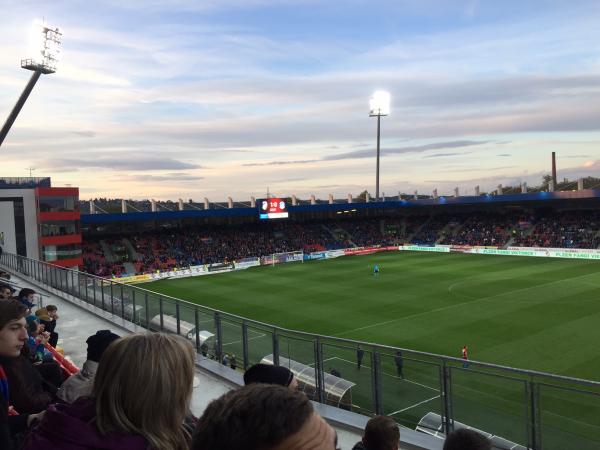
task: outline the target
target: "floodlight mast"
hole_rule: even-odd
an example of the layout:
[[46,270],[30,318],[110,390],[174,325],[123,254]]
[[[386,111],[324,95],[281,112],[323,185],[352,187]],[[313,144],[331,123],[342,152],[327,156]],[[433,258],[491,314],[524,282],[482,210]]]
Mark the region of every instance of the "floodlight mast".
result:
[[380,173],[380,117],[389,115],[390,109],[390,93],[383,91],[376,91],[370,99],[370,117],[377,117],[377,140],[376,163],[376,192],[375,197],[378,202],[380,199],[379,195]]
[[27,59],[21,60],[21,67],[34,72],[13,108],[0,132],[0,146],[1,146],[38,80],[42,74],[50,74],[56,72],[56,66],[58,58],[58,47],[60,46],[62,34],[58,28],[51,28],[46,26],[42,26],[41,31],[43,38],[42,48],[40,49],[41,59]]

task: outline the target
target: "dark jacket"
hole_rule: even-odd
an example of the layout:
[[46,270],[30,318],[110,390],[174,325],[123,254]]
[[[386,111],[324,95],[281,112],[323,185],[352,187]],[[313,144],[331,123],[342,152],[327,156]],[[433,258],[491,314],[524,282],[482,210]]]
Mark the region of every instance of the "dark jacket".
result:
[[77,400],[71,405],[58,404],[50,406],[38,427],[30,433],[21,450],[110,450],[147,450],[148,444],[142,436],[123,433],[111,433],[107,435],[101,435],[94,424],[95,414],[95,403],[93,399],[88,397],[84,397]]
[[15,440],[16,436],[20,433],[23,433],[27,427],[27,420],[29,416],[28,414],[24,414],[17,416],[8,416],[8,401],[0,391],[0,449],[5,450],[12,450],[17,448]]
[[368,450],[366,446],[364,445],[362,441],[358,441],[354,446],[352,450]]
[[10,401],[12,406],[20,413],[38,413],[44,410],[53,400],[53,396],[44,389],[44,382],[42,377],[31,362],[26,356],[22,355],[17,358],[12,358],[2,363],[7,376],[10,389]]

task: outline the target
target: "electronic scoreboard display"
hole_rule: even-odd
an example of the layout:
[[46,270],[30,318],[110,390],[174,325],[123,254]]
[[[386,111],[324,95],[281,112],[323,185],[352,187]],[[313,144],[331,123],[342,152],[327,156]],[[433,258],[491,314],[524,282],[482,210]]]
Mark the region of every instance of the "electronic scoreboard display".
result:
[[287,208],[287,203],[283,199],[279,198],[269,198],[256,201],[259,212],[259,219],[275,219],[288,218],[289,214]]

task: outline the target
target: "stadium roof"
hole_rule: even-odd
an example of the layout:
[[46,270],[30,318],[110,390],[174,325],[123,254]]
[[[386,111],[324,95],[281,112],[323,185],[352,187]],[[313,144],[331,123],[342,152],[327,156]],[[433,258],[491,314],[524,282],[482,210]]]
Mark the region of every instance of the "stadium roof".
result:
[[[435,199],[401,200],[363,203],[322,203],[313,205],[305,204],[289,207],[290,217],[295,214],[306,213],[343,212],[376,209],[391,209],[414,208],[429,206],[458,205],[463,205],[520,204],[526,205],[536,202],[549,202],[548,206],[557,201],[579,200],[586,199],[600,199],[600,190],[579,190],[577,191],[543,192],[519,194],[468,196],[456,197],[442,196]],[[112,222],[119,222],[184,219],[189,218],[234,217],[246,217],[258,215],[258,208],[246,207],[236,207],[202,210],[165,211],[151,212],[139,212],[104,214],[81,214],[81,220],[82,224],[96,224]]]

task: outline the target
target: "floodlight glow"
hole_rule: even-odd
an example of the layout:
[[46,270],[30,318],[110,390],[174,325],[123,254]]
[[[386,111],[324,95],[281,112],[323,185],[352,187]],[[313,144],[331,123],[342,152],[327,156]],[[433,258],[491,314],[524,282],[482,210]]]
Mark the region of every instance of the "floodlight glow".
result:
[[41,72],[47,74],[55,72],[59,54],[62,34],[58,28],[53,28],[46,26],[41,20],[36,20],[32,25],[29,32],[28,58],[21,61],[21,66],[29,70]]
[[370,107],[370,116],[385,116],[389,115],[390,111],[390,94],[385,91],[376,91],[370,99],[369,103]]

